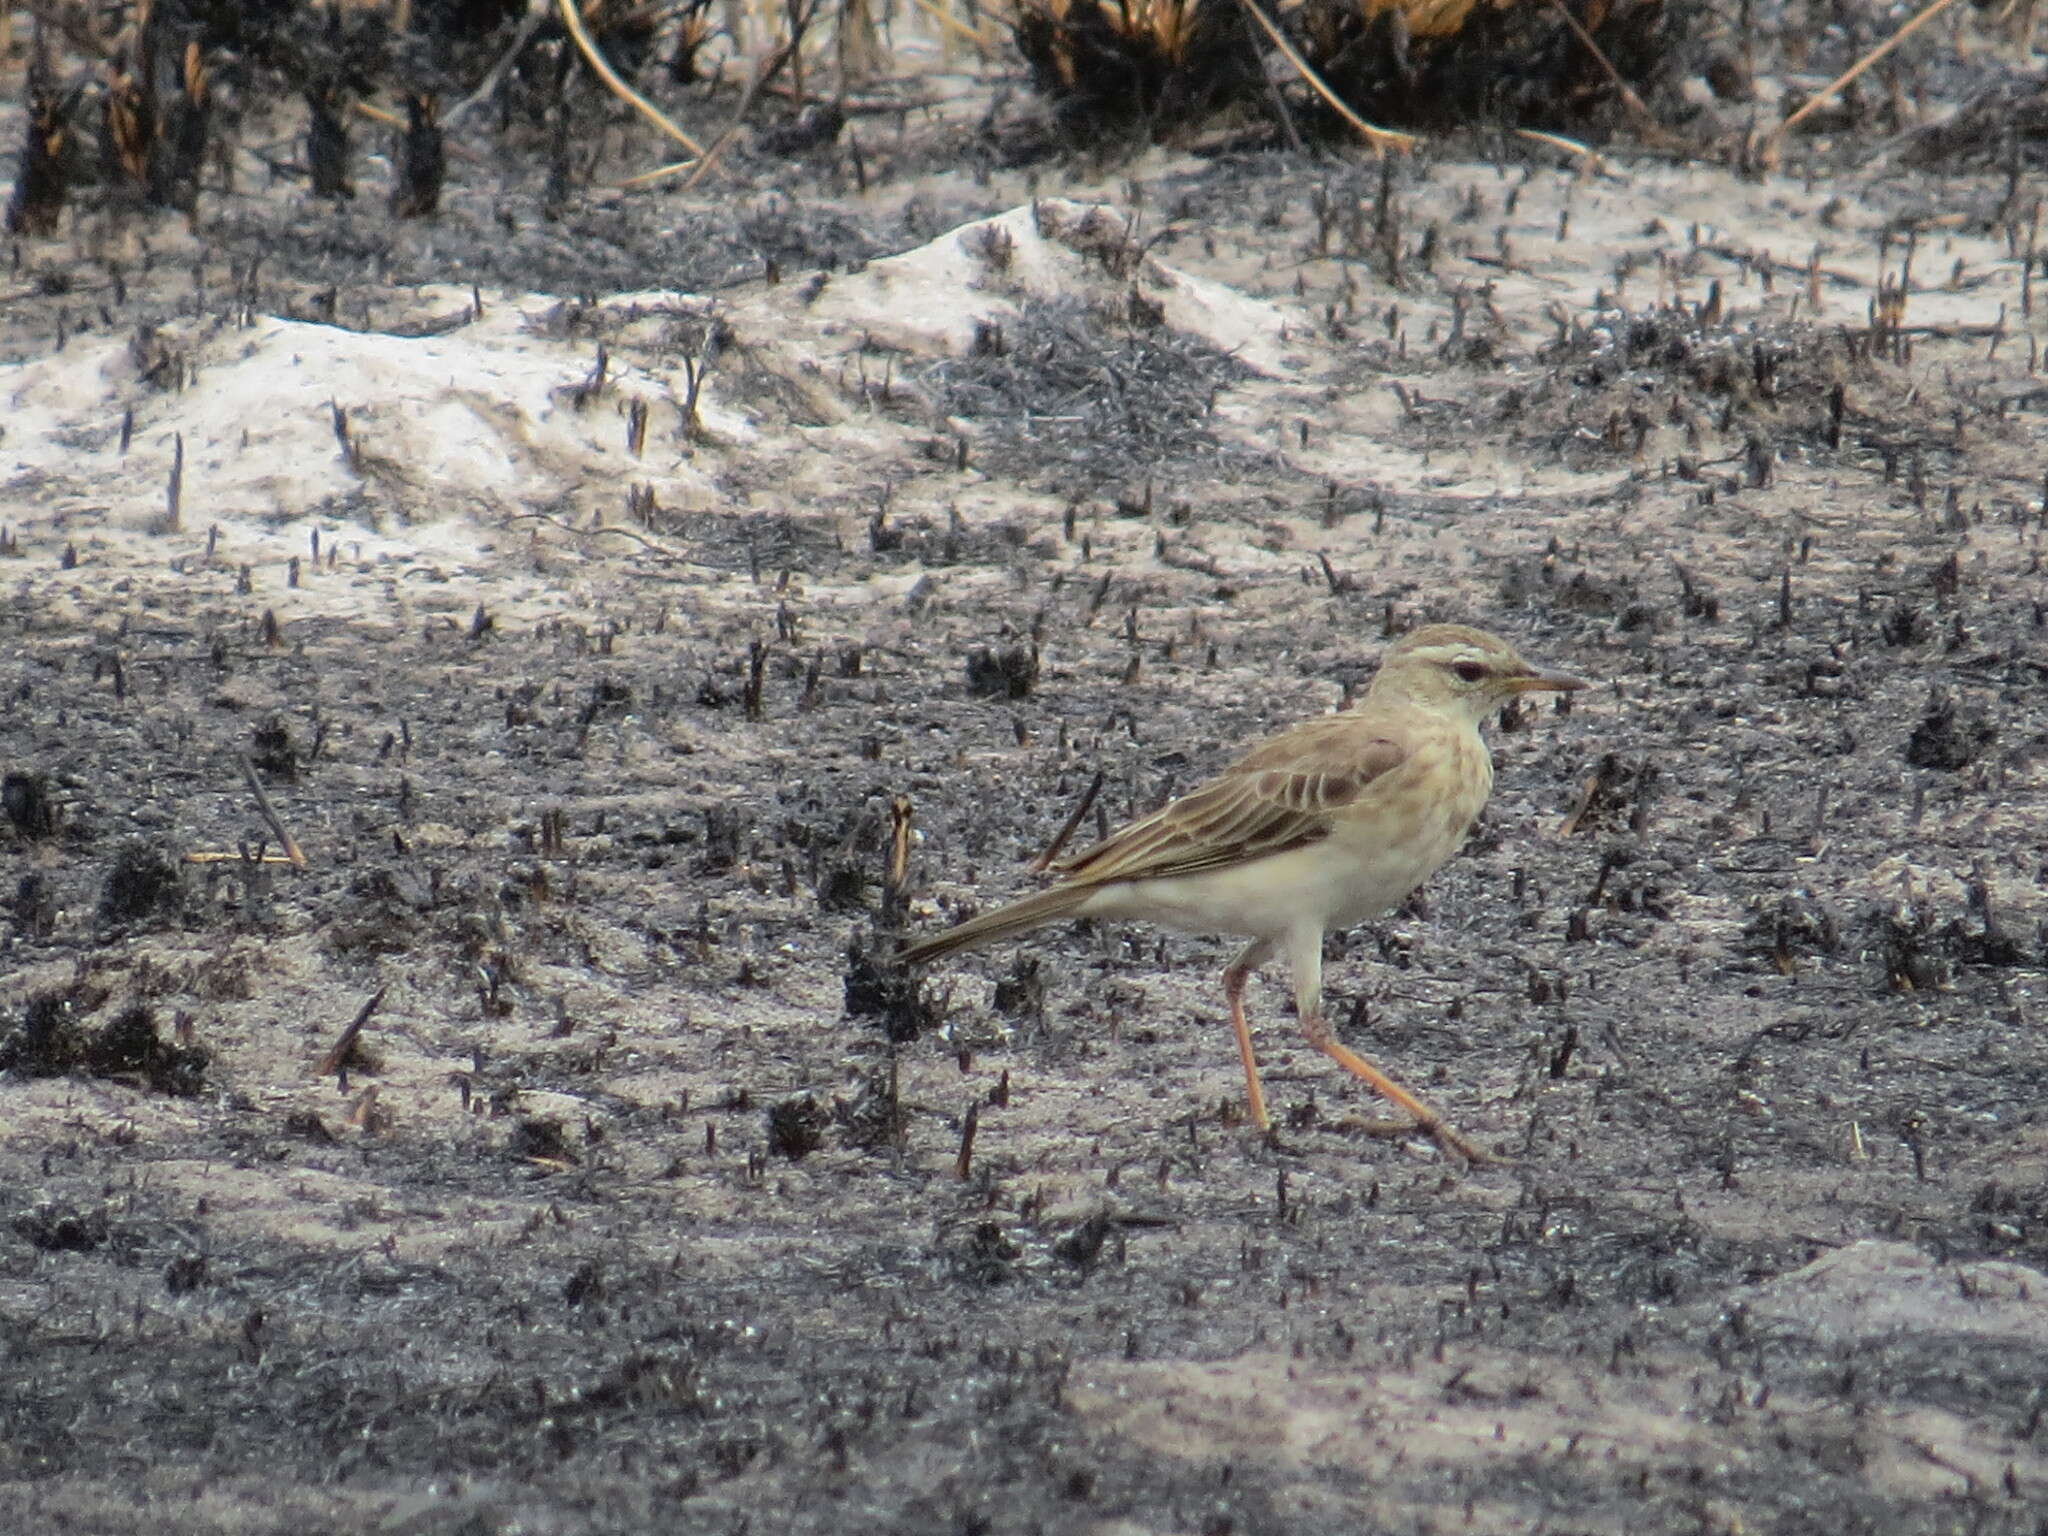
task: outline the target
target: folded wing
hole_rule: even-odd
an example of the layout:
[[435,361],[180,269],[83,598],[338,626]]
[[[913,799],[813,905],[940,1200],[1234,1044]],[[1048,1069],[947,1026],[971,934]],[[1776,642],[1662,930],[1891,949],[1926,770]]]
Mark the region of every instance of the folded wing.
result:
[[1055,867],[1066,884],[1094,886],[1119,881],[1183,876],[1233,865],[1305,846],[1329,835],[1335,816],[1364,796],[1373,784],[1405,762],[1408,751],[1399,743],[1362,727],[1354,717],[1337,716],[1307,723],[1260,746],[1224,774]]

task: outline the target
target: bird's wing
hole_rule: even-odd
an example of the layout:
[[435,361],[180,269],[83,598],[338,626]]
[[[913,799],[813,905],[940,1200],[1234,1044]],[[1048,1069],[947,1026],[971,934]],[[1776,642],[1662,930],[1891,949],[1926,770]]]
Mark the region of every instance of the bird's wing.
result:
[[1093,886],[1119,881],[1180,876],[1233,865],[1304,846],[1328,836],[1336,814],[1360,799],[1370,786],[1408,759],[1406,746],[1355,717],[1337,716],[1307,722],[1259,746],[1222,775],[1055,867],[1065,881]]

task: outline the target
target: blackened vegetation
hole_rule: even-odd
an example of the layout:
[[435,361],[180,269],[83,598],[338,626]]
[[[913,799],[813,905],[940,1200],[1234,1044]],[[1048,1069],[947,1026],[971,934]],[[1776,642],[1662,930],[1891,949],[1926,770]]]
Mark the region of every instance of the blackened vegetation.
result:
[[296,782],[299,772],[299,756],[287,721],[274,715],[258,725],[254,731],[250,760],[252,765],[275,782],[287,784]]
[[517,1160],[562,1165],[575,1165],[580,1159],[568,1140],[568,1133],[561,1119],[553,1116],[523,1116],[515,1122],[507,1147],[508,1155]]
[[[1889,455],[1899,450],[1860,386],[1852,396],[1846,386],[1869,383],[1871,354],[1851,338],[1826,336],[1810,326],[1790,322],[1733,324],[1722,315],[1719,297],[1712,291],[1699,302],[1632,309],[1619,306],[1561,324],[1558,336],[1544,354],[1583,395],[1581,421],[1609,453],[1624,457],[1640,453],[1653,433],[1665,426],[1685,427],[1689,437],[1745,431],[1750,439],[1738,467],[1708,474],[1695,455],[1681,455],[1672,466],[1679,478],[1735,488],[1767,486],[1779,441],[1801,450],[1875,449]],[[1662,399],[1654,391],[1660,386],[1682,392]],[[1795,271],[1782,278],[1788,285],[1802,280]]]
[[310,187],[315,197],[341,200],[353,198],[354,190],[350,164],[350,136],[344,116],[345,104],[333,89],[322,86],[310,86],[304,93],[308,114],[306,150]]
[[429,94],[411,91],[405,98],[407,126],[400,142],[397,179],[391,194],[391,210],[400,218],[429,216],[438,209],[446,170],[446,151],[435,98]]
[[831,1122],[831,1117],[812,1095],[806,1094],[777,1101],[767,1112],[767,1137],[769,1150],[776,1155],[792,1161],[800,1161],[823,1146],[825,1129]]
[[107,1243],[112,1228],[105,1208],[82,1209],[67,1202],[47,1202],[15,1216],[11,1224],[13,1231],[36,1249],[44,1253],[91,1253]]
[[888,1062],[875,1066],[863,1074],[851,1098],[834,1098],[833,1118],[850,1146],[874,1154],[889,1154],[901,1151],[910,1120],[901,1098],[897,1064],[893,1055]]
[[[1580,131],[1623,123],[1620,95],[1608,73],[1548,0],[1480,1],[1469,5],[1372,4],[1362,0],[1310,0],[1295,15],[1294,27],[1304,57],[1356,112],[1385,127],[1440,129],[1486,123]],[[1623,80],[1642,98],[1659,94],[1676,79],[1684,31],[1698,7],[1655,0],[1575,0],[1569,7]],[[1331,131],[1345,131],[1332,118]]]
[[66,161],[70,152],[69,106],[60,96],[50,74],[46,52],[38,48],[29,70],[25,135],[13,189],[8,202],[5,227],[9,233],[30,237],[55,234],[66,199]]
[[844,1007],[851,1018],[877,1021],[890,1041],[901,1043],[913,1041],[939,1024],[941,1012],[924,994],[924,984],[885,954],[869,948],[857,935],[848,945],[844,977]]
[[1019,49],[1031,71],[1033,85],[1047,101],[1061,130],[1077,144],[1107,131],[1161,138],[1197,126],[1222,107],[1251,98],[1263,80],[1262,50],[1255,44],[1249,21],[1237,7],[1196,0],[1134,0],[1112,5],[1089,0],[1029,0],[1018,7],[1010,23]]
[[846,124],[845,114],[832,103],[817,103],[807,107],[787,121],[766,126],[757,134],[756,145],[763,153],[781,156],[802,154],[830,146],[838,139]]
[[1882,965],[1888,986],[1898,992],[1923,992],[1953,986],[1963,968],[2041,967],[2048,964],[2048,929],[2023,936],[2010,931],[1996,909],[1983,879],[1972,881],[1964,911],[1945,910],[1925,895],[1872,906],[1864,915],[1861,928],[1863,938]]
[[1009,1018],[1022,1021],[1042,1023],[1045,1015],[1047,982],[1040,956],[1019,952],[1004,975],[995,984],[992,1001],[997,1012]]
[[1906,744],[1906,758],[1913,766],[1954,771],[1970,766],[1995,744],[1998,730],[1981,708],[1960,703],[1952,696],[1942,691],[1931,701],[1927,713],[1915,724]]
[[1040,659],[1037,647],[1018,645],[999,648],[978,647],[968,654],[966,672],[969,690],[977,696],[1015,700],[1029,697],[1038,680]]
[[1075,495],[1127,484],[1150,467],[1192,461],[1209,465],[1212,472],[1249,471],[1251,455],[1220,446],[1208,423],[1216,395],[1244,376],[1243,365],[1201,342],[1157,324],[1134,293],[1131,308],[1111,314],[1075,300],[1026,300],[1015,320],[967,357],[936,362],[922,378],[941,414],[972,419],[985,433],[975,461],[993,472],[1028,475],[1034,481]]
[[60,824],[61,814],[50,780],[46,774],[18,770],[7,772],[0,780],[0,807],[18,834],[27,839],[45,839],[54,835]]
[[148,844],[132,844],[120,850],[101,887],[97,914],[102,925],[112,926],[175,918],[181,911],[184,893],[181,868],[174,858]]
[[1767,956],[1780,975],[1793,975],[1801,957],[1832,957],[1842,948],[1841,922],[1838,914],[1827,904],[1803,892],[1785,892],[1774,901],[1764,900],[1745,928],[1744,936],[1753,950]]
[[2002,172],[2037,171],[2048,163],[2048,104],[2037,72],[2014,70],[1980,85],[1959,108],[1932,122],[1913,125],[1905,132],[1901,158],[1905,163],[1922,169],[1958,171],[1966,168]]
[[[527,7],[516,0],[459,0],[402,7],[403,27],[394,31],[387,7],[222,3],[218,0],[160,0],[148,6],[112,7],[73,22],[73,34],[105,62],[62,71],[40,53],[31,88],[29,136],[8,213],[10,232],[46,235],[72,189],[92,184],[153,206],[194,212],[212,166],[229,164],[221,141],[241,139],[244,119],[282,97],[297,97],[308,111],[303,163],[273,167],[304,175],[318,198],[352,197],[349,125],[356,104],[381,96],[404,113],[390,206],[397,217],[422,217],[436,210],[447,166],[438,106],[445,96],[464,96],[488,80],[501,108],[499,130],[564,117],[572,82],[579,114],[610,100],[575,60],[558,21],[514,31]],[[659,42],[664,17],[651,7],[606,7],[592,18],[591,27],[618,66],[630,72]],[[95,140],[97,165],[73,148],[81,135]],[[514,56],[505,51],[516,35],[522,43]]]
[[18,1018],[0,1036],[0,1073],[14,1073],[27,1077],[52,1077],[78,1072],[101,1078],[124,1078],[137,1081],[153,1091],[182,1097],[198,1093],[211,1055],[202,1047],[165,1041],[159,1030],[155,1013],[146,1003],[130,1003],[95,1025],[87,1022],[105,994],[86,987],[35,993],[27,1001]]
[[204,16],[175,4],[146,7],[131,53],[117,53],[109,70],[102,102],[102,168],[140,194],[151,205],[191,212],[195,207],[212,124],[213,102],[212,64],[208,45],[216,31]]
[[[1639,99],[1668,97],[1704,21],[1696,7],[1655,0],[1574,0],[1575,29],[1549,0],[1483,0],[1449,4],[1425,0],[1311,0],[1296,8],[1266,7],[1303,58],[1353,111],[1382,126],[1436,131],[1487,123],[1588,132],[1630,122],[1616,74]],[[1106,133],[1170,140],[1233,108],[1267,117],[1293,138],[1297,118],[1347,142],[1355,132],[1300,81],[1241,7],[1190,0],[1025,0],[1010,23],[1037,89],[1069,141],[1082,146]],[[1267,82],[1269,67],[1285,92]]]
[[199,1092],[210,1054],[200,1047],[176,1045],[162,1038],[154,1010],[139,1002],[124,1008],[86,1041],[81,1064],[97,1077],[136,1076],[158,1092],[188,1096]]

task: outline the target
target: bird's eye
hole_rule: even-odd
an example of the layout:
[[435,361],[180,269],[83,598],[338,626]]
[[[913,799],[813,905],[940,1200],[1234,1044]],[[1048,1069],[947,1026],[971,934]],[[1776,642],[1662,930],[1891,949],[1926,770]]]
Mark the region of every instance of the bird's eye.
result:
[[1486,675],[1486,667],[1475,661],[1466,660],[1454,663],[1451,669],[1456,677],[1465,683],[1472,684],[1481,681]]

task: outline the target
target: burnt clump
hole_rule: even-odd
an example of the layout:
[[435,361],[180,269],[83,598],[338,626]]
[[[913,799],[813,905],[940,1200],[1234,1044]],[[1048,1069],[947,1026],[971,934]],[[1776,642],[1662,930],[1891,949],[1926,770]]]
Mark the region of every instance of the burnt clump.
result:
[[153,1011],[138,1003],[122,1010],[116,1017],[86,1041],[82,1065],[96,1077],[140,1076],[153,1090],[186,1098],[199,1092],[210,1054],[201,1047],[170,1044],[160,1036]]
[[191,212],[195,208],[214,113],[214,58],[224,39],[203,5],[157,4],[143,12],[131,55],[123,48],[111,63],[102,100],[101,163],[111,181],[137,189],[149,205]]
[[1995,909],[1986,883],[1979,878],[1968,885],[1969,914],[1943,918],[1929,898],[1875,904],[1863,913],[1860,926],[1866,946],[1883,964],[1889,989],[1899,992],[1938,991],[1952,985],[1961,966],[1995,968],[2040,964],[2040,945],[2029,946],[2007,928]]
[[1906,758],[1914,766],[1955,771],[1975,763],[1997,740],[1997,728],[1979,709],[1959,707],[1952,697],[1939,693],[1931,702],[1927,713],[1915,726],[1906,745]]
[[830,1116],[811,1094],[783,1099],[769,1108],[766,1117],[769,1150],[775,1154],[793,1161],[800,1161],[823,1146],[825,1129],[830,1122]]
[[964,1237],[941,1250],[947,1266],[955,1280],[974,1287],[991,1287],[1005,1283],[1014,1276],[1022,1251],[995,1221],[976,1222]]
[[1638,833],[1644,830],[1661,770],[1646,758],[1631,762],[1614,753],[1604,753],[1592,774],[1581,782],[1578,800],[1561,829],[1567,835],[1585,831],[1625,829]]
[[130,1005],[97,1030],[86,1029],[82,1017],[98,1004],[98,996],[48,991],[29,998],[18,1025],[0,1037],[0,1070],[30,1077],[51,1077],[81,1071],[96,1077],[140,1077],[151,1089],[176,1096],[192,1096],[200,1090],[210,1054],[200,1047],[170,1044],[160,1037],[153,1012],[143,1004]]
[[36,773],[13,771],[0,778],[0,803],[9,821],[21,836],[31,839],[43,839],[54,835],[59,825],[60,815],[47,776]]
[[997,1012],[1009,1018],[1042,1021],[1045,1015],[1048,979],[1043,973],[1042,961],[1035,955],[1019,954],[1007,973],[995,983],[993,1004]]
[[89,1253],[105,1245],[112,1231],[105,1210],[82,1210],[66,1202],[48,1202],[16,1216],[11,1223],[13,1231],[35,1248],[46,1253]]
[[1040,657],[1036,647],[1014,646],[998,650],[980,646],[969,654],[966,663],[967,683],[975,696],[1018,700],[1030,697],[1039,676]]
[[849,1143],[867,1152],[886,1152],[901,1148],[908,1128],[908,1116],[902,1105],[894,1062],[864,1074],[858,1093],[851,1100],[835,1099],[832,1115]]
[[31,1077],[61,1076],[82,1064],[84,1033],[78,1021],[81,1014],[91,1010],[70,992],[52,991],[35,994],[28,999],[17,1024],[0,1036],[0,1071]]
[[517,1120],[508,1143],[508,1152],[516,1160],[548,1164],[575,1166],[581,1161],[569,1144],[563,1122],[557,1117],[527,1116]]
[[756,135],[756,145],[763,153],[784,156],[792,156],[831,146],[838,139],[846,124],[846,116],[841,109],[830,103],[814,103],[784,122],[766,126]]
[[425,217],[438,210],[446,172],[446,146],[434,96],[410,91],[406,94],[407,124],[399,143],[396,181],[390,196],[391,211],[399,218]]
[[183,890],[180,866],[164,853],[146,845],[132,845],[119,853],[102,887],[97,914],[102,926],[144,922],[153,918],[173,918],[182,906]]
[[72,138],[69,120],[70,104],[58,91],[49,76],[46,62],[40,55],[30,63],[25,140],[18,160],[19,170],[7,208],[5,226],[8,233],[32,238],[56,233],[67,194],[67,166]]
[[257,727],[253,734],[252,765],[274,781],[287,784],[296,782],[298,775],[298,756],[288,727],[283,720],[273,717]]
[[886,956],[878,956],[866,949],[857,937],[849,943],[844,981],[845,1010],[849,1017],[878,1019],[891,1042],[912,1042],[939,1023],[939,1010],[924,997],[921,983]]
[[1789,892],[1779,897],[1775,903],[1760,904],[1743,930],[1743,938],[1749,951],[1769,957],[1779,974],[1791,975],[1800,956],[1831,956],[1842,948],[1841,922],[1835,911],[1803,892]]
[[[1350,106],[1375,123],[1438,129],[1488,121],[1534,127],[1584,128],[1612,115],[1622,98],[1613,78],[1555,7],[1546,0],[1310,0],[1297,14],[1293,27],[1303,56]],[[1639,96],[1649,96],[1674,81],[1690,6],[1666,8],[1662,0],[1584,0],[1570,7],[1582,28]]]
[[1227,105],[1250,98],[1263,85],[1260,56],[1243,13],[1235,6],[1204,5],[1201,0],[1024,0],[1010,24],[1037,91],[1048,101],[1060,129],[1078,138],[1114,132],[1160,139],[1195,125]]

